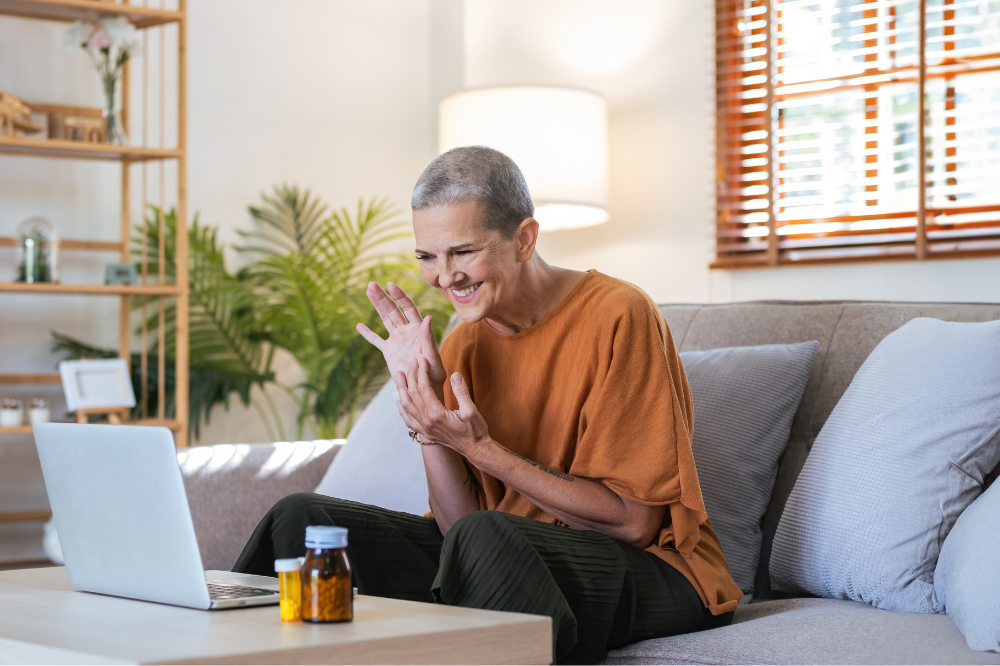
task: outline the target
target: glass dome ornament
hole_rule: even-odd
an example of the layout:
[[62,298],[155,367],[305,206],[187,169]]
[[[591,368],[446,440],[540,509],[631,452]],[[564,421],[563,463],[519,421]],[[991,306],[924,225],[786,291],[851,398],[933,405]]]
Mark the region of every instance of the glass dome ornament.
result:
[[33,217],[22,223],[17,229],[18,247],[18,272],[17,281],[31,283],[55,283],[59,281],[59,237],[53,225],[42,217]]

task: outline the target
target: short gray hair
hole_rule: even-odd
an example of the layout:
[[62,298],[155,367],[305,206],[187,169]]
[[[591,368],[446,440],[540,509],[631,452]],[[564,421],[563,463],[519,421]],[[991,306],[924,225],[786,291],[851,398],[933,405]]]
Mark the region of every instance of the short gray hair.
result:
[[521,221],[534,216],[534,206],[523,174],[512,159],[500,151],[484,146],[468,146],[451,149],[431,162],[418,179],[411,197],[413,211],[440,206],[455,205],[471,200],[479,202],[483,209],[482,223],[486,228],[498,231],[504,239],[512,239]]

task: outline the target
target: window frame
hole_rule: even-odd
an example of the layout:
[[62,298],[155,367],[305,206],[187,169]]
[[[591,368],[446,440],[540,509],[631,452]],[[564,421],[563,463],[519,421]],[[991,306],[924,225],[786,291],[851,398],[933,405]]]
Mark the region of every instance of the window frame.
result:
[[[776,46],[780,45],[775,18],[783,0],[715,0],[716,192],[715,238],[717,252],[711,268],[726,269],[843,262],[944,259],[1000,256],[1000,185],[995,204],[967,206],[928,207],[927,137],[929,120],[928,78],[952,80],[960,76],[1000,70],[1000,45],[985,54],[956,58],[947,56],[948,36],[954,34],[955,11],[947,9],[956,0],[945,0],[941,7],[945,58],[927,65],[927,0],[918,0],[917,65],[884,69],[866,67],[865,72],[789,84],[776,83],[777,65]],[[859,89],[876,94],[883,86],[904,83],[917,83],[917,119],[924,119],[917,134],[916,200],[913,207],[896,212],[778,220],[778,171],[776,163],[782,149],[774,134],[779,125],[775,104],[796,95],[817,95],[817,90],[783,92],[781,88],[828,81],[840,83],[835,90]],[[819,231],[797,234],[788,230],[788,225],[847,226],[856,222],[915,219],[913,225],[867,230],[851,229]],[[997,213],[984,222],[935,223],[940,215],[968,215],[977,213]],[[766,82],[746,84],[748,71],[766,74]],[[747,133],[759,134],[766,129],[766,136],[748,143]],[[768,159],[762,166],[760,157],[747,158],[747,148]],[[747,187],[747,183],[768,185],[766,193],[760,194],[760,188]],[[878,8],[878,0],[857,3]],[[953,116],[942,121],[951,128]],[[759,113],[745,111],[763,105]],[[764,54],[746,55],[763,48]],[[872,137],[876,144],[885,133]],[[954,147],[946,147],[949,155],[954,155]],[[871,84],[873,77],[887,79]],[[955,133],[945,134],[953,142]],[[867,120],[870,106],[865,106]]]

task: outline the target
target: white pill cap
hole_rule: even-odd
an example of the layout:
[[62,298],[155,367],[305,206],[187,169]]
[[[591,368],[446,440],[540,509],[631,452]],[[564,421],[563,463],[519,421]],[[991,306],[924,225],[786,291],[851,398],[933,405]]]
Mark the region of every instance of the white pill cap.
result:
[[305,544],[306,548],[318,549],[337,548],[345,548],[348,544],[348,531],[346,528],[331,526],[308,526],[306,529]]
[[274,564],[275,572],[279,573],[286,572],[300,571],[301,565],[298,558],[288,558],[286,559],[276,559]]

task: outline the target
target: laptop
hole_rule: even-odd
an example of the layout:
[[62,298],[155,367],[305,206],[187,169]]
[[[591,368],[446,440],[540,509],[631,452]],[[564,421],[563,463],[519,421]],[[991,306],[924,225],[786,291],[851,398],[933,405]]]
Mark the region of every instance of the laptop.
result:
[[278,604],[277,578],[204,570],[171,432],[163,427],[85,424],[39,423],[32,427],[69,580],[76,590],[206,610]]

